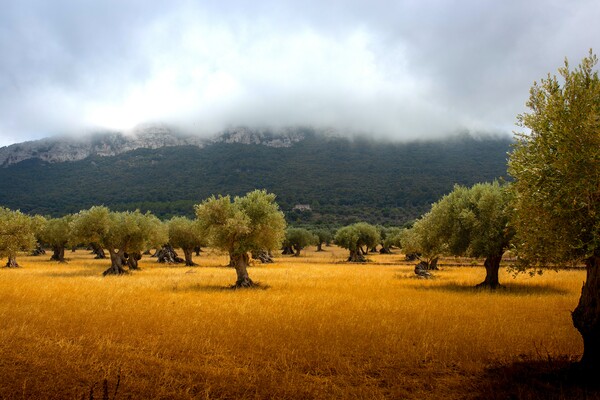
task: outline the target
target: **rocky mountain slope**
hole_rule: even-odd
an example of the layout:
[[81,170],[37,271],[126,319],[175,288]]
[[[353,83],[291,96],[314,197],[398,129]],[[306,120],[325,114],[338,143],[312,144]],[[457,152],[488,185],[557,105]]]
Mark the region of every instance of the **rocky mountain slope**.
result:
[[142,125],[128,133],[118,132],[100,132],[80,137],[72,137],[62,136],[20,143],[0,148],[0,166],[5,167],[30,159],[38,159],[50,163],[82,160],[91,156],[114,156],[138,149],[156,149],[165,147],[186,146],[194,146],[200,148],[217,143],[234,143],[263,145],[276,148],[287,147],[305,138],[306,129],[300,128],[289,128],[277,130],[261,129],[251,129],[243,127],[227,129],[212,136],[204,137],[183,133],[171,127],[164,125]]

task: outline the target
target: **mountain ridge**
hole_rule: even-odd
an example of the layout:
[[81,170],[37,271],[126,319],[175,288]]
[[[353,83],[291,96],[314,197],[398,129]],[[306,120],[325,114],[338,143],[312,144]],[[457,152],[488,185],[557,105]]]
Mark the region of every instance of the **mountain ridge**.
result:
[[184,133],[172,127],[162,124],[148,124],[139,126],[127,133],[119,131],[101,131],[79,137],[59,136],[18,143],[0,148],[0,167],[6,167],[30,159],[35,158],[50,163],[82,160],[93,155],[108,157],[121,154],[141,148],[154,149],[165,147],[194,146],[201,148],[217,143],[235,143],[264,145],[270,147],[288,147],[305,138],[306,132],[311,130],[300,127],[278,129],[276,130],[264,128],[254,129],[243,127],[229,128],[209,136],[202,136]]
[[[135,210],[150,211],[163,218],[179,215],[193,216],[193,205],[212,195],[242,195],[253,189],[265,189],[274,193],[289,222],[294,224],[338,226],[362,220],[373,223],[400,225],[409,222],[428,210],[431,204],[453,189],[454,184],[469,185],[506,176],[506,157],[511,141],[505,137],[474,137],[461,134],[445,140],[399,143],[319,134],[308,129],[282,147],[268,146],[263,143],[282,139],[271,131],[257,138],[237,131],[203,147],[195,145],[166,146],[157,148],[139,148],[111,156],[95,154],[79,160],[60,162],[49,162],[39,158],[31,158],[0,168],[0,205],[30,213],[58,216],[103,204],[117,210]],[[297,204],[310,205],[310,210],[293,209]]]

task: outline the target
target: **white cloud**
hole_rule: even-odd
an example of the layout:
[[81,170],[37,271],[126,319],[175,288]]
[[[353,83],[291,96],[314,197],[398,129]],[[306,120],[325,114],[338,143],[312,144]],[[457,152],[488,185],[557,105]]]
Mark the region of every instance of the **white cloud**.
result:
[[435,1],[372,1],[318,2],[266,1],[256,4],[238,1],[208,3],[182,0],[167,3],[137,0],[96,2],[7,0],[0,21],[0,143],[24,140],[57,132],[71,132],[98,125],[123,130],[139,123],[161,121],[178,124],[200,133],[212,132],[227,125],[318,125],[401,138],[437,136],[463,129],[511,132],[516,114],[522,112],[531,82],[556,69],[567,55],[575,64],[599,39],[600,5],[590,0],[565,3],[557,1],[467,1],[457,2]]

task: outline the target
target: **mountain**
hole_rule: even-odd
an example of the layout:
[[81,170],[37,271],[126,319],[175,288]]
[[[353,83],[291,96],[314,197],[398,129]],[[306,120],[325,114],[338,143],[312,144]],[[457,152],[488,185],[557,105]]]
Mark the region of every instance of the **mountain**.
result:
[[229,143],[260,144],[271,147],[288,147],[304,138],[303,128],[288,128],[275,131],[265,129],[231,128],[211,137],[205,138],[197,135],[185,134],[165,125],[140,125],[127,135],[121,132],[101,132],[77,138],[63,137],[56,137],[20,143],[0,148],[0,167],[6,167],[30,159],[37,159],[51,163],[81,160],[91,156],[114,156],[141,148],[152,149],[180,146],[195,146],[200,148],[217,143]]
[[78,140],[59,138],[17,144],[0,149],[0,205],[32,213],[56,216],[103,204],[117,210],[136,209],[149,210],[164,218],[176,215],[193,216],[193,206],[212,194],[241,195],[256,188],[264,188],[277,194],[279,203],[291,224],[342,225],[362,220],[374,223],[402,225],[427,211],[432,203],[451,190],[454,184],[470,185],[506,176],[506,156],[511,142],[507,137],[474,137],[464,134],[443,140],[402,143],[369,140],[362,138],[349,139],[331,132],[324,133],[305,128],[292,128],[276,131],[241,128],[229,130],[208,138],[183,135],[165,127],[143,128],[129,135],[112,132]]

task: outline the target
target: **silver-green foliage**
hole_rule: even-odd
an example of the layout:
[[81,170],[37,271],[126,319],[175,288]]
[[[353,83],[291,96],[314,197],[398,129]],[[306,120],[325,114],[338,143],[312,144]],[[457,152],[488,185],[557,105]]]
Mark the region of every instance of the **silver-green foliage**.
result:
[[597,57],[591,53],[572,71],[567,62],[559,71],[560,77],[548,76],[532,86],[527,104],[530,111],[518,116],[519,125],[526,131],[516,134],[516,142],[510,155],[509,172],[514,178],[517,240],[516,244],[519,256],[528,265],[580,261],[594,255],[600,256],[600,82],[597,71],[592,70],[597,63]]
[[206,238],[209,245],[227,252],[231,255],[245,254],[253,250],[258,251],[266,249],[271,250],[280,247],[284,238],[286,225],[284,217],[275,200],[275,195],[262,190],[255,190],[242,197],[235,197],[232,201],[229,195],[225,196],[212,196],[194,207],[202,235]]
[[18,211],[14,211],[0,206],[0,258],[8,257],[10,261],[15,259],[19,251],[27,251],[33,249],[36,243],[35,232],[36,227],[35,220],[31,217]]

